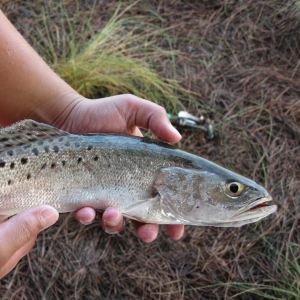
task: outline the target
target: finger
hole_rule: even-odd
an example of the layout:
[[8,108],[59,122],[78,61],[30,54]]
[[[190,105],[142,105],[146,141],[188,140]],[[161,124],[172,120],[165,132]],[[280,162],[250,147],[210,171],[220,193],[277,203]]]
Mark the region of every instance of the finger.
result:
[[0,268],[0,279],[10,272],[16,265],[21,258],[25,255],[27,254],[34,244],[36,239],[36,237],[35,237],[22,247],[14,253],[12,257],[10,259],[4,266],[1,270]]
[[154,103],[144,99],[131,95],[121,95],[123,97],[117,96],[110,97],[110,101],[114,101],[115,104],[120,112],[127,121],[127,127],[130,128],[137,126],[147,129],[150,129],[159,139],[170,142],[177,142],[181,139],[181,135],[179,133],[171,124],[169,120],[165,109],[162,107]]
[[105,210],[103,214],[99,216],[99,219],[102,227],[104,231],[110,234],[118,233],[122,230],[124,226],[124,222],[123,217],[119,210],[113,207],[110,207]]
[[137,236],[143,241],[147,243],[149,243],[156,239],[156,238],[158,234],[158,224],[152,224],[146,223],[148,224],[141,223],[137,221],[132,220],[133,225],[137,233]]
[[10,259],[14,254],[17,251],[31,240],[36,237],[39,232],[44,229],[50,226],[56,222],[58,218],[58,214],[56,210],[51,207],[46,205],[42,205],[22,212],[13,217],[0,225],[0,241],[1,239],[0,247],[0,268],[2,268]]
[[75,218],[80,222],[85,225],[87,225],[91,223],[95,220],[96,216],[96,212],[93,208],[87,207],[79,209],[75,212],[74,213]]
[[179,239],[183,236],[184,232],[184,225],[180,224],[176,225],[166,225],[166,228],[169,234],[174,240],[178,240]]

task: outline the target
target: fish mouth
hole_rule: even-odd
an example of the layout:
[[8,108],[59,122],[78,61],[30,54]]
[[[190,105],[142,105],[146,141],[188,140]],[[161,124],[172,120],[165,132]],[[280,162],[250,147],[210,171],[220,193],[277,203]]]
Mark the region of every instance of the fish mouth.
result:
[[237,218],[240,219],[244,217],[249,216],[253,217],[253,215],[268,215],[276,211],[278,206],[269,204],[269,202],[273,200],[272,197],[261,197],[239,209],[233,217],[233,218]]

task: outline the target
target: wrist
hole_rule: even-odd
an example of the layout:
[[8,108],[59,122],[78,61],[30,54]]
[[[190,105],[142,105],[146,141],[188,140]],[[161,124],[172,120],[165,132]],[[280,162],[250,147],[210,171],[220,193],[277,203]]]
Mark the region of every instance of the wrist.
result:
[[39,121],[59,126],[68,113],[76,104],[82,97],[56,74],[29,45],[0,11],[0,85],[0,124],[6,126],[21,120],[30,118]]
[[79,94],[71,88],[69,89],[62,90],[53,95],[40,101],[38,106],[28,114],[25,118],[32,119],[36,120],[36,121],[48,124],[58,128],[62,128],[69,116],[77,105],[85,99],[84,97]]

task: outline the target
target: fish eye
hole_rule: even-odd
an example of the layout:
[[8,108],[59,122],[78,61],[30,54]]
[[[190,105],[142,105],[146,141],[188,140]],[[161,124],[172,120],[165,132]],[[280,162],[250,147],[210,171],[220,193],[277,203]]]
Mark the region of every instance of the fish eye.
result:
[[229,196],[234,197],[238,196],[243,192],[244,188],[244,187],[241,183],[237,182],[231,182],[227,184],[226,188],[226,192]]

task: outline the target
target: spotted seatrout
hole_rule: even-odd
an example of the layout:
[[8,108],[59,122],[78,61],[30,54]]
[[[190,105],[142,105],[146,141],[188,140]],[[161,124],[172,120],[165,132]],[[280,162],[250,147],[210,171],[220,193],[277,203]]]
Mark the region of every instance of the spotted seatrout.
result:
[[168,144],[144,138],[112,134],[95,134],[73,135],[53,127],[30,120],[25,120],[0,130],[0,220],[31,207],[43,204],[51,205],[61,212],[73,211],[86,206],[101,210],[111,206],[117,207],[126,217],[148,223],[171,224],[185,224],[205,226],[238,227],[245,224],[257,221],[276,211],[277,206],[268,204],[272,199],[265,189],[254,182],[202,158],[175,149]]

